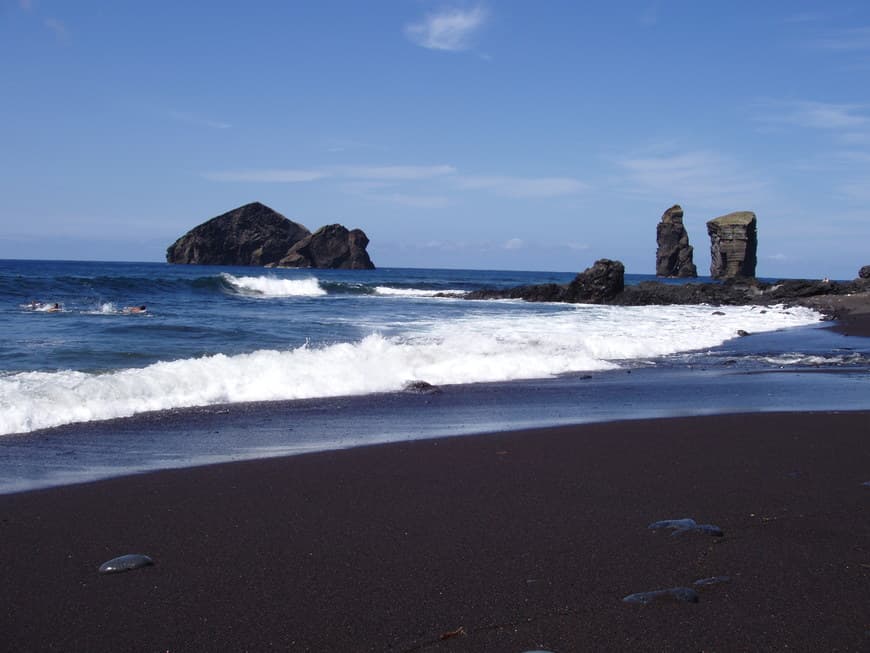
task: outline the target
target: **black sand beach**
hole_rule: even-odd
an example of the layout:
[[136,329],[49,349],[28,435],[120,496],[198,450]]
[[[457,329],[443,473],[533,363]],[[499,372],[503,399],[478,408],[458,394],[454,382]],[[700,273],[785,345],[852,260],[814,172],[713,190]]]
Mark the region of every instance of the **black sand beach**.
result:
[[[861,651],[870,648],[870,523],[866,520],[870,493],[870,412],[761,414],[632,421],[413,442],[139,475],[48,490],[0,496],[0,552],[4,561],[0,632],[5,650],[51,651],[434,651],[729,650]],[[731,581],[700,588],[698,603],[627,604],[620,599],[631,593],[682,586],[716,575]],[[724,537],[647,529],[652,521],[688,517],[722,528]],[[156,565],[116,575],[98,575],[100,563],[127,552],[152,555]]]

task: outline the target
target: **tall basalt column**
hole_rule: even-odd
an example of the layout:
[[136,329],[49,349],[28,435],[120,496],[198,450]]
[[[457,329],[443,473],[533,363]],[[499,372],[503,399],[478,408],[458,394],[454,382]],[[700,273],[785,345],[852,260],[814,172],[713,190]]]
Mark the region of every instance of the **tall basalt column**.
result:
[[674,205],[665,211],[657,228],[656,275],[664,277],[697,277],[697,269],[693,261],[693,247],[689,245],[688,235],[683,223],[683,209],[678,205]]
[[731,213],[711,220],[707,222],[708,233],[711,239],[711,276],[716,279],[724,279],[740,277],[755,277],[757,260],[757,221],[754,212],[744,211]]

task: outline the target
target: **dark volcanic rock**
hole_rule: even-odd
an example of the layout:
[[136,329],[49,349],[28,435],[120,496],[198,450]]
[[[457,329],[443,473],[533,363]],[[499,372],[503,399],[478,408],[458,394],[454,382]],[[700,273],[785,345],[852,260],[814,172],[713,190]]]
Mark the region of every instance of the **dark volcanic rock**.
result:
[[[553,283],[536,285],[520,286],[507,289],[483,289],[469,292],[460,296],[464,299],[520,299],[533,302],[567,302],[567,286]],[[439,296],[454,297],[456,293],[439,293]]]
[[757,234],[757,221],[754,213],[747,211],[730,213],[707,222],[708,233],[711,239],[711,276],[716,279],[723,279],[739,277],[754,277],[756,268]]
[[374,266],[366,250],[369,240],[363,231],[359,229],[350,230],[339,224],[325,226],[296,243],[278,263],[279,267],[302,267],[342,269],[374,269]]
[[830,316],[849,313],[847,308],[835,309],[841,302],[833,298],[840,296],[844,300],[870,292],[870,283],[862,278],[851,282],[793,280],[765,283],[753,278],[733,278],[723,282],[678,284],[649,281],[623,287],[624,268],[621,262],[602,259],[567,285],[549,284],[522,286],[504,289],[483,289],[464,294],[446,293],[441,296],[469,299],[521,299],[534,302],[600,303],[625,306],[707,304],[713,306],[742,305],[767,305],[778,304],[807,306],[823,312]]
[[656,274],[659,276],[688,278],[697,276],[697,269],[693,261],[693,247],[689,245],[688,235],[683,223],[683,210],[679,205],[675,205],[665,211],[657,228]]
[[166,259],[170,263],[217,265],[238,265],[316,268],[371,269],[375,268],[366,250],[369,240],[363,231],[356,229],[350,231],[343,226],[336,224],[323,227],[313,234],[306,227],[290,220],[259,202],[254,202],[233,210],[199,225],[180,238],[167,249]]
[[622,262],[608,259],[599,259],[592,266],[576,276],[574,280],[567,286],[566,301],[577,303],[591,303],[596,304],[609,302],[624,290],[624,266]]
[[870,279],[870,265],[866,265],[866,266],[861,267],[858,274],[859,278],[864,279]]
[[178,239],[167,249],[166,258],[168,263],[214,265],[246,265],[259,266],[278,261],[296,242],[311,234],[307,228],[286,218],[269,207],[257,202],[253,202],[211,219],[197,226]]
[[[576,276],[567,286],[554,283],[514,287],[507,289],[483,289],[467,293],[461,297],[467,299],[521,299],[533,302],[558,302],[581,303],[610,303],[622,293],[624,288],[624,265],[619,261],[600,259],[592,266]],[[447,293],[441,296],[455,296],[455,294]]]

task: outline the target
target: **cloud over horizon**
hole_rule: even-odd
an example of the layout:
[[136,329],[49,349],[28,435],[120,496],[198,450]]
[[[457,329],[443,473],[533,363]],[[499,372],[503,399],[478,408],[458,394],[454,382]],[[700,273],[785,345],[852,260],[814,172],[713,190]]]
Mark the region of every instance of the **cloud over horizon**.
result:
[[743,166],[723,155],[711,151],[697,150],[670,154],[650,155],[642,157],[627,157],[616,162],[627,174],[628,191],[633,193],[656,198],[663,202],[673,201],[668,198],[690,199],[702,205],[716,204],[723,201],[732,202],[738,197],[743,201],[756,201],[756,197],[768,184],[747,167]]
[[475,190],[489,190],[498,195],[516,198],[540,198],[561,196],[579,193],[589,189],[586,184],[576,179],[565,177],[531,177],[527,178],[507,176],[468,176],[459,178],[458,184],[461,188]]

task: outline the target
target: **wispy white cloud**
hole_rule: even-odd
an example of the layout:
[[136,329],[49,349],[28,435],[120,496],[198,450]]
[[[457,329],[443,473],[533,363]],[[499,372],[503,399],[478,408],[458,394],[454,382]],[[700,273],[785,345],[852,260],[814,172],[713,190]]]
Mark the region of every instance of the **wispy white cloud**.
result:
[[867,106],[858,104],[845,104],[798,100],[796,101],[782,101],[759,103],[759,110],[758,121],[772,124],[788,124],[803,127],[819,129],[846,129],[859,127],[868,123]]
[[464,9],[452,8],[428,14],[421,21],[405,25],[405,34],[411,41],[424,48],[447,51],[458,51],[467,50],[471,45],[473,35],[482,27],[488,16],[488,11],[481,6],[477,6],[470,9]]
[[639,15],[639,22],[644,25],[653,26],[658,23],[658,19],[659,7],[657,3],[649,6]]
[[456,170],[453,166],[447,165],[416,166],[410,165],[389,165],[387,166],[346,166],[336,168],[336,172],[342,176],[359,179],[396,180],[420,180],[455,174]]
[[503,247],[507,250],[515,250],[523,248],[525,244],[523,240],[519,238],[512,238],[504,243]]
[[69,39],[69,32],[65,24],[60,20],[53,18],[47,18],[44,21],[44,26],[54,33],[58,41],[63,42],[67,42]]
[[816,22],[824,19],[824,15],[817,12],[801,12],[786,16],[783,20],[787,23],[805,23]]
[[565,177],[550,177],[530,178],[506,176],[466,176],[458,178],[457,183],[461,188],[475,190],[487,190],[501,196],[517,198],[540,198],[570,195],[580,193],[588,189],[586,184],[577,179]]
[[665,154],[650,156],[623,158],[617,162],[626,175],[623,181],[628,192],[653,197],[662,201],[696,201],[704,205],[723,202],[732,203],[736,200],[747,201],[754,199],[767,184],[756,174],[723,155],[708,151],[688,151],[675,154]]
[[870,27],[857,27],[838,31],[816,41],[815,45],[820,48],[837,51],[857,51],[870,50]]
[[229,182],[281,183],[299,183],[315,181],[330,176],[326,173],[318,170],[290,169],[260,169],[258,170],[220,171],[202,173],[202,177],[210,181]]
[[845,145],[854,146],[870,145],[870,133],[866,132],[844,132],[838,136],[839,141]]
[[870,201],[870,179],[856,179],[848,181],[839,185],[836,190],[839,195],[845,199],[856,202],[865,204]]
[[414,208],[427,209],[431,209],[444,208],[450,204],[449,198],[445,196],[433,195],[420,195],[408,193],[385,193],[369,195],[368,199],[390,203]]
[[382,165],[378,166],[331,166],[320,168],[298,169],[251,169],[239,171],[220,171],[204,173],[204,177],[212,180],[223,181],[280,182],[298,182],[313,181],[326,178],[335,178],[355,180],[353,187],[357,190],[371,191],[376,187],[384,187],[393,182],[424,180],[451,175],[456,172],[455,167],[447,165],[415,166],[411,165]]
[[170,111],[168,116],[177,121],[193,125],[207,127],[215,129],[229,129],[232,125],[225,122],[208,119],[188,112]]
[[340,191],[369,199],[423,208],[448,206],[450,193],[459,190],[482,191],[509,198],[548,198],[573,195],[586,191],[589,187],[580,180],[566,177],[463,176],[451,164],[432,165],[352,165],[303,168],[288,168],[213,170],[200,173],[203,179],[220,182],[276,183],[301,183],[329,179],[340,182]]

